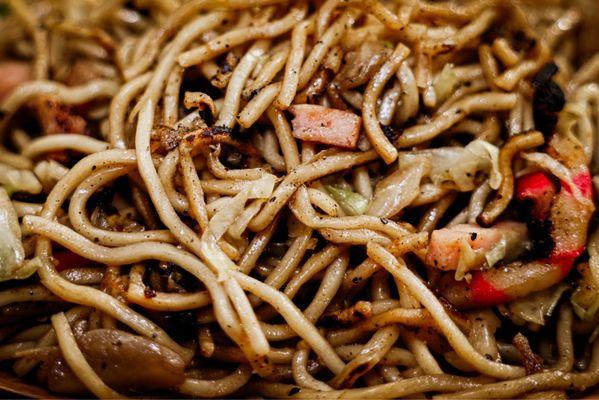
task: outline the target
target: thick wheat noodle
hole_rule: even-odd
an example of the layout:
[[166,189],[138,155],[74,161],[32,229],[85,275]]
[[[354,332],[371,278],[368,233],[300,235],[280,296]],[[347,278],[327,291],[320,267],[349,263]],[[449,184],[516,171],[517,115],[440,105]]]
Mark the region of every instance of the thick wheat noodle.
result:
[[354,23],[359,14],[350,10],[342,14],[331,26],[314,46],[306,58],[299,73],[297,90],[303,89],[309,82],[325,58],[330,49],[340,42],[345,31]]
[[570,81],[570,86],[575,87],[579,85],[590,81],[599,74],[599,55],[595,54],[580,67],[575,73],[572,77]]
[[[356,288],[362,284],[371,276],[382,267],[371,259],[369,257],[347,274],[344,285],[345,290],[349,290],[352,286]],[[396,241],[393,246],[393,253],[397,255],[403,254],[407,252],[412,252],[421,258],[426,254],[421,251],[428,241],[428,237],[422,234],[407,234]]]
[[147,73],[142,75],[138,76],[124,84],[114,96],[110,104],[109,123],[109,137],[110,143],[113,148],[119,148],[123,149],[127,148],[127,139],[125,136],[125,127],[126,115],[129,105],[137,95],[139,95],[151,79],[151,73]]
[[302,4],[298,6],[294,6],[288,14],[279,20],[259,26],[246,28],[242,28],[228,32],[203,45],[184,52],[177,57],[177,60],[181,66],[188,67],[192,65],[201,64],[221,54],[227,50],[251,40],[268,38],[278,36],[292,29],[294,24],[299,22],[304,18],[306,11],[306,6]]
[[245,87],[247,81],[259,58],[263,56],[267,51],[271,44],[269,40],[259,40],[251,46],[242,58],[232,74],[228,84],[223,105],[219,113],[218,119],[216,123],[217,126],[224,126],[229,128],[233,128],[236,122],[236,117],[240,106],[243,88]]
[[48,44],[48,39],[47,34],[42,28],[42,24],[23,0],[9,0],[8,3],[10,8],[24,25],[31,35],[35,45],[35,52],[34,77],[38,80],[46,79],[48,76],[49,63]]
[[310,203],[319,208],[323,211],[328,215],[334,217],[339,216],[342,211],[338,203],[333,199],[329,195],[322,191],[314,188],[307,188],[308,192]]
[[157,241],[174,244],[175,240],[172,234],[168,230],[164,230],[133,232],[117,232],[103,229],[93,226],[87,215],[86,207],[90,197],[104,186],[109,184],[119,177],[124,175],[131,171],[132,167],[122,166],[97,170],[83,181],[73,193],[70,199],[68,212],[70,221],[74,230],[91,240],[97,243],[108,246],[120,246],[147,241]]
[[342,246],[338,246],[330,244],[318,253],[314,255],[304,264],[300,270],[287,284],[284,291],[285,295],[292,299],[304,283],[310,280],[315,274],[324,269],[329,265],[340,255],[343,250]]
[[533,131],[511,137],[501,150],[499,157],[499,170],[502,176],[502,180],[495,198],[485,206],[483,212],[479,215],[478,220],[485,225],[491,224],[506,208],[513,197],[514,187],[514,175],[512,169],[512,163],[513,159],[519,152],[539,146],[544,143],[544,137],[539,131]]
[[333,390],[330,386],[323,382],[314,378],[307,369],[307,365],[309,357],[309,349],[301,348],[294,353],[292,361],[292,371],[294,380],[299,386],[319,391],[328,391]]
[[32,141],[22,150],[22,154],[30,158],[35,158],[41,154],[54,151],[67,149],[76,151],[85,154],[97,153],[108,149],[110,144],[84,135],[69,133],[65,133],[63,134],[56,134],[48,136],[44,136],[37,138]]
[[281,292],[263,283],[240,272],[234,272],[234,274],[244,289],[249,291],[266,302],[272,305],[283,317],[294,331],[307,342],[328,368],[335,373],[339,373],[345,365],[335,352],[328,342],[323,338],[316,328],[312,325],[295,305]]
[[306,50],[306,43],[308,34],[314,23],[312,19],[307,21],[303,21],[293,29],[291,37],[291,46],[285,66],[285,70],[281,88],[277,98],[274,103],[277,108],[286,109],[290,106],[296,93],[299,82],[299,76],[303,60]]
[[130,115],[129,120],[132,121],[139,111],[145,101],[150,100],[155,104],[159,101],[163,87],[167,81],[168,77],[175,66],[177,56],[197,38],[201,34],[212,29],[221,23],[230,14],[220,11],[212,14],[204,15],[197,17],[182,28],[162,55],[143,94]]
[[409,50],[404,44],[399,44],[386,62],[381,67],[369,82],[365,91],[362,104],[362,115],[365,131],[370,142],[384,161],[389,164],[397,159],[397,151],[390,141],[386,137],[380,125],[376,112],[376,103],[384,88],[388,81],[395,73],[399,68],[404,59],[409,55]]
[[496,89],[495,80],[499,74],[499,68],[496,59],[495,59],[490,46],[486,45],[481,45],[478,49],[478,55],[480,64],[486,81],[490,88]]
[[[152,259],[175,263],[188,271],[202,281],[210,293],[217,319],[227,333],[239,334],[239,323],[224,292],[213,273],[202,263],[190,254],[171,245],[160,243],[147,242],[134,244],[117,248],[109,248],[96,245],[68,228],[58,224],[39,217],[27,217],[23,227],[55,241],[88,259],[114,265],[122,265]],[[83,291],[101,293],[95,295],[103,301],[98,307],[106,312],[112,307],[117,318],[124,323],[130,323],[148,337],[153,337],[152,333],[158,334],[155,340],[160,341],[169,347],[177,349],[179,347],[156,326],[132,311],[110,296],[93,289],[74,285],[60,279],[58,274],[51,269],[42,265],[42,281],[50,290],[58,289],[61,297],[66,298],[64,288],[78,298]],[[129,320],[117,313],[128,314]],[[89,295],[81,298],[93,299],[94,295]],[[182,353],[187,355],[188,350],[178,350]],[[89,306],[96,305],[94,301]]]
[[280,81],[269,85],[261,89],[258,94],[251,99],[237,116],[237,121],[242,127],[247,128],[251,127],[265,112],[271,105],[281,89],[282,84]]
[[306,227],[294,240],[285,254],[281,259],[277,266],[267,277],[264,282],[270,286],[278,289],[287,282],[296,268],[297,268],[309,247],[312,237],[312,230]]
[[183,78],[184,69],[176,64],[173,68],[168,77],[165,87],[163,102],[163,124],[168,127],[173,127],[177,121],[179,109],[179,95]]
[[584,390],[595,385],[599,382],[599,342],[595,341],[593,345],[591,362],[585,372],[578,372],[548,371],[530,375],[522,378],[487,384],[474,389],[456,393],[453,395],[441,395],[434,397],[447,399],[451,398],[462,399],[474,399],[487,397],[500,398],[514,398],[519,397],[529,392],[534,391],[568,389],[573,389]]
[[474,350],[467,339],[447,314],[443,306],[427,287],[403,264],[403,265],[390,253],[379,245],[373,244],[367,247],[369,256],[372,257],[395,277],[405,284],[412,294],[432,315],[440,329],[458,354],[481,373],[498,378],[512,378],[521,376],[525,373],[522,368],[494,362],[487,359]]
[[280,49],[273,49],[268,61],[262,66],[257,76],[244,88],[243,95],[246,98],[251,96],[265,86],[271,83],[272,81],[284,67],[289,55],[290,47],[285,43]]
[[[136,149],[139,171],[145,183],[151,198],[161,219],[182,244],[191,249],[222,275],[226,271],[223,285],[235,308],[238,313],[244,329],[252,339],[250,343],[252,350],[259,355],[264,355],[268,353],[268,343],[259,327],[258,322],[247,298],[237,283],[230,275],[231,266],[221,264],[207,257],[200,240],[196,233],[183,223],[170,203],[164,189],[161,185],[157,172],[152,162],[149,147],[150,134],[154,111],[154,104],[148,100],[140,110],[136,134]],[[228,262],[234,266],[233,261]]]
[[21,217],[25,215],[34,215],[38,214],[41,210],[43,206],[41,204],[13,201],[12,204],[16,212],[18,217]]
[[228,235],[235,239],[241,239],[242,235],[246,230],[248,225],[253,218],[259,211],[262,206],[266,200],[264,199],[256,199],[251,202],[245,209],[236,219],[231,225],[227,231]]
[[24,286],[16,288],[4,290],[0,292],[0,306],[4,306],[15,302],[34,301],[36,302],[41,301],[62,301],[44,287],[39,285],[34,285],[32,286]]
[[211,304],[211,300],[209,295],[206,291],[191,293],[169,293],[153,292],[153,296],[150,298],[147,297],[145,291],[146,287],[142,280],[143,272],[146,269],[142,266],[133,266],[129,274],[129,284],[126,295],[128,301],[135,304],[142,306],[148,309],[160,311],[171,311],[173,310],[180,311],[196,309]]
[[470,82],[470,84],[466,86],[464,85],[461,86],[455,91],[448,98],[437,110],[438,114],[442,113],[446,111],[458,101],[464,98],[470,94],[475,94],[489,88],[484,78],[478,78]]
[[439,221],[454,201],[456,197],[455,193],[452,192],[442,198],[438,201],[425,212],[421,218],[418,227],[418,231],[424,231],[429,233],[433,231],[437,225]]
[[396,143],[401,147],[407,147],[419,144],[432,139],[464,118],[471,113],[481,111],[493,111],[508,110],[515,106],[517,99],[517,95],[509,93],[504,94],[494,93],[483,93],[467,97],[455,103],[448,109],[441,114],[436,116],[430,123],[423,125],[416,125],[405,130],[398,139]]
[[264,207],[249,225],[250,230],[256,231],[264,228],[268,223],[280,210],[287,202],[300,185],[305,183],[327,175],[359,165],[364,164],[376,159],[377,155],[375,151],[369,151],[362,153],[356,153],[348,152],[340,153],[316,160],[306,164],[302,164],[293,169],[277,187]]
[[143,52],[141,57],[137,58],[135,63],[124,70],[124,77],[129,80],[142,73],[152,64],[158,55],[163,44],[180,26],[184,24],[193,16],[203,10],[217,9],[221,7],[231,10],[239,10],[259,6],[278,3],[283,0],[198,0],[193,0],[188,2],[172,13],[161,27],[152,33],[149,40],[155,45]]
[[392,244],[392,240],[388,237],[373,230],[361,228],[362,229],[342,230],[327,228],[318,229],[318,231],[321,235],[330,242],[337,244],[352,245],[365,245],[370,242],[372,242],[387,246]]
[[[416,362],[411,352],[405,349],[394,347],[380,360],[382,365],[396,366],[398,365],[408,367],[412,367],[416,366]],[[341,358],[347,361],[351,360],[355,355],[361,349],[362,345],[343,345],[335,348],[335,351],[339,354]]]
[[66,104],[81,104],[97,98],[106,97],[111,97],[116,94],[119,88],[116,82],[109,80],[94,80],[82,85],[70,87],[64,85],[53,81],[41,80],[39,81],[27,82],[21,85],[2,101],[0,108],[5,114],[12,114],[18,110],[25,102],[41,95],[54,95],[62,102]]
[[[313,390],[303,389],[293,395],[293,398],[320,399],[338,399],[342,398],[353,399],[375,398],[380,399],[389,399],[405,397],[409,397],[416,394],[439,391],[452,392],[479,387],[485,381],[480,378],[468,378],[450,375],[436,375],[434,376],[422,376],[404,379],[396,382],[381,384],[365,388],[338,390],[321,393]],[[266,396],[280,398],[280,397],[287,398],[293,386],[284,384],[266,382],[262,381],[250,386],[253,392],[259,393]]]
[[360,351],[359,355],[350,361],[345,367],[332,381],[332,385],[337,388],[342,387],[352,386],[356,379],[357,379],[375,366],[390,349],[399,336],[399,325],[394,325],[379,329],[364,346]]
[[174,182],[174,176],[177,170],[177,166],[180,161],[180,150],[176,149],[168,153],[163,159],[158,169],[158,174],[161,182],[166,192],[170,202],[177,212],[184,213],[189,210],[189,202],[187,198],[175,189]]
[[335,259],[327,268],[321,282],[316,294],[306,309],[304,310],[304,314],[309,321],[316,323],[333,299],[333,298],[342,284],[343,278],[348,265],[349,259],[346,255],[342,255]]
[[[194,164],[191,156],[187,148],[183,144],[179,148],[179,160],[183,177],[183,183],[184,189],[187,195],[189,211],[198,223],[201,230],[205,231],[208,225],[208,212],[206,208],[206,204],[202,187]],[[172,191],[175,191],[173,187]]]
[[266,115],[273,125],[284,160],[288,174],[300,164],[299,153],[296,141],[292,135],[292,131],[288,121],[283,112],[276,108],[271,106],[266,110]]
[[[17,376],[23,376],[29,373],[41,361],[34,359],[25,357],[17,360],[13,366],[13,369]],[[90,314],[91,310],[89,307],[75,306],[65,312],[65,316],[70,325],[71,324]],[[48,329],[43,334],[36,339],[36,348],[42,348],[56,345],[56,335],[53,329],[50,329],[52,325],[48,325]]]
[[[34,163],[30,159],[24,156],[10,151],[0,146],[0,162],[11,166],[18,169],[32,169]],[[22,150],[20,147],[18,151]]]
[[310,203],[306,188],[301,186],[290,202],[289,207],[296,217],[304,224],[314,229],[324,228],[341,229],[369,229],[381,232],[393,238],[400,238],[410,232],[393,221],[382,219],[374,216],[366,215],[336,217],[331,217],[321,216],[317,214]]
[[573,314],[572,310],[569,306],[563,305],[559,311],[559,319],[557,325],[557,331],[556,336],[557,348],[559,357],[557,362],[552,367],[557,370],[567,372],[572,370],[574,363],[574,347],[572,335],[572,330]]
[[519,62],[520,58],[519,54],[513,49],[507,39],[503,38],[498,38],[493,41],[492,48],[495,55],[502,63],[505,67],[509,68],[513,66]]
[[[572,273],[551,290],[572,286],[541,324],[528,323],[520,328],[544,337],[531,348],[541,356],[545,370],[527,376],[528,362],[509,341],[513,323],[532,312],[508,302],[498,310],[466,299],[465,307],[479,307],[462,315],[435,292],[457,286],[430,265],[430,255],[463,224],[493,228],[496,221],[528,222],[512,200],[517,180],[540,167],[566,183],[589,167],[591,179],[597,170],[596,141],[599,63],[584,39],[592,10],[574,5],[484,2],[383,2],[376,0],[285,2],[278,0],[151,0],[144,4],[111,0],[95,8],[90,3],[69,7],[45,1],[8,0],[11,11],[2,21],[1,46],[8,71],[0,77],[1,170],[9,200],[0,206],[10,219],[5,237],[20,247],[1,242],[2,280],[8,281],[0,296],[8,323],[0,331],[0,359],[20,377],[36,376],[40,383],[57,392],[55,369],[68,368],[92,396],[119,397],[95,373],[74,340],[82,331],[123,329],[179,353],[185,364],[178,384],[158,391],[195,397],[260,396],[280,398],[525,397],[539,398],[582,394],[599,384],[599,348],[595,326],[578,315],[593,293],[578,302],[587,275]],[[420,150],[462,148],[477,138],[499,150],[497,171],[493,152],[466,151],[456,167],[477,169],[463,177],[442,174],[440,162],[427,169],[406,195],[387,178],[407,166],[390,162]],[[392,219],[357,212],[357,205],[378,203],[390,194],[412,200]],[[540,118],[551,124],[554,115],[559,120],[552,133],[571,140],[572,159],[556,145],[536,152],[528,151],[550,140],[537,131]],[[363,117],[356,148],[341,150],[336,144],[350,129],[348,113]],[[34,196],[20,193],[20,178],[37,178],[43,193]],[[114,385],[127,394],[152,367],[143,363],[130,382]],[[488,174],[498,171],[502,179],[492,200]],[[583,207],[593,207],[577,185],[568,185]],[[570,239],[585,253],[586,227]],[[19,285],[10,269],[36,274]],[[512,256],[508,245],[504,262],[525,260],[529,252]],[[537,249],[536,230],[528,228],[533,253]],[[292,125],[287,108],[306,103],[294,111]],[[455,155],[440,152],[448,166]],[[480,291],[475,280],[467,288]],[[312,139],[301,139],[303,129]]]
[[[319,318],[331,301],[333,297],[341,285],[348,262],[347,257],[342,255],[334,259],[327,268],[316,295],[305,309],[303,313],[307,320],[314,324]],[[270,340],[286,340],[297,335],[289,325],[273,325],[261,323],[265,333]],[[291,291],[287,294],[289,298],[294,298],[295,292]],[[329,264],[329,260],[325,260]],[[314,271],[314,270],[308,272],[310,273]]]
[[79,348],[70,326],[63,312],[51,316],[51,320],[57,339],[62,354],[70,368],[85,385],[96,395],[100,398],[124,398],[124,396],[113,390],[104,383],[88,363],[85,357]]
[[251,368],[246,364],[241,364],[233,373],[223,378],[211,380],[200,380],[192,378],[186,378],[185,382],[177,387],[179,392],[195,397],[220,397],[230,395],[238,390],[248,382],[252,374]]

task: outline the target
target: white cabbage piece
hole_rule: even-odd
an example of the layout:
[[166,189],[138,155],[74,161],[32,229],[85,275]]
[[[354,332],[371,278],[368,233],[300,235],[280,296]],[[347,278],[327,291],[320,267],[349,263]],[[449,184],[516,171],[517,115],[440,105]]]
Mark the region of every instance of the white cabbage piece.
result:
[[8,193],[19,192],[25,192],[33,194],[39,194],[42,190],[42,185],[32,171],[17,169],[6,164],[0,163],[0,183]]
[[401,210],[409,205],[418,195],[420,191],[420,183],[422,179],[429,171],[431,167],[430,158],[431,157],[413,154],[407,154],[402,157],[398,170],[382,180],[376,185],[374,195],[366,214],[373,215],[381,217],[390,218],[398,214]]
[[523,325],[526,323],[531,323],[533,328],[545,325],[546,319],[551,316],[557,305],[562,295],[568,288],[568,284],[561,284],[542,291],[532,293],[525,297],[511,302],[499,309],[516,324]]
[[364,214],[368,207],[369,200],[360,194],[349,189],[345,189],[334,185],[325,185],[326,190],[331,196],[340,206],[347,215],[359,215]]
[[0,281],[15,279],[23,279],[28,277],[34,272],[35,268],[30,264],[24,264],[25,258],[25,254],[21,239],[21,232],[17,215],[6,190],[0,187]]
[[[470,191],[475,188],[474,181],[477,172],[483,172],[489,174],[489,184],[492,189],[497,189],[501,183],[502,177],[498,167],[499,150],[497,147],[481,139],[478,139],[471,142],[465,147],[445,147],[418,151],[412,154],[420,154],[430,156],[432,166],[428,175],[431,180],[434,184],[440,184],[449,182],[453,182],[456,190],[461,191]],[[399,155],[400,161],[400,165],[409,162],[410,153],[404,153]]]

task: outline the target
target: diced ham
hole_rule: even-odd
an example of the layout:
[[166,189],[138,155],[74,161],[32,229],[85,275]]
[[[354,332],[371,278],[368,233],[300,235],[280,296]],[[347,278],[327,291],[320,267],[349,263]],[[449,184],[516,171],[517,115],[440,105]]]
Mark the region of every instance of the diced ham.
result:
[[488,251],[494,248],[503,239],[505,239],[507,252],[522,251],[527,240],[527,229],[525,224],[514,222],[501,222],[489,228],[483,228],[477,225],[471,224],[462,224],[447,228],[439,229],[432,232],[426,257],[426,263],[430,266],[444,270],[455,270],[458,266],[460,255],[461,242],[466,242],[475,251],[477,250]]
[[74,113],[73,108],[61,102],[54,96],[47,95],[41,96],[35,100],[34,105],[42,130],[43,134],[48,135],[60,133],[71,133],[84,134],[86,129],[86,122],[82,117]]
[[32,68],[28,63],[16,61],[5,61],[0,63],[0,101],[7,97],[15,87],[22,83],[32,79]]
[[320,105],[300,104],[289,107],[289,111],[296,117],[292,120],[293,134],[295,138],[307,141],[311,141],[345,148],[354,149],[358,141],[361,123],[361,118],[353,113],[321,106]]

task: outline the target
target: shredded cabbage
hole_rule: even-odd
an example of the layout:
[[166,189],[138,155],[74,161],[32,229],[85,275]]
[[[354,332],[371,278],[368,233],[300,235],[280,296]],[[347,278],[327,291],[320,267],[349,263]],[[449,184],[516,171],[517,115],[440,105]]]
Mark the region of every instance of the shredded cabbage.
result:
[[[465,147],[448,147],[418,151],[414,154],[426,154],[431,157],[432,167],[429,174],[429,178],[436,184],[451,182],[455,183],[455,189],[459,191],[470,191],[475,188],[474,179],[478,171],[482,171],[489,174],[489,184],[491,188],[497,189],[501,183],[502,177],[498,167],[499,150],[497,147],[481,139],[478,139],[471,142]],[[399,156],[400,160],[400,164],[406,163],[409,153],[404,153]]]
[[568,285],[564,283],[557,286],[541,291],[533,293],[523,298],[510,302],[503,309],[507,311],[507,316],[511,318],[514,323],[522,325],[528,322],[533,324],[533,326],[544,326],[546,318],[550,317],[558,303],[563,293],[568,289]]
[[0,281],[15,279],[23,279],[28,277],[36,270],[29,264],[24,264],[25,254],[21,239],[21,232],[16,212],[6,191],[0,187]]
[[17,169],[5,164],[0,163],[0,183],[9,194],[16,192],[25,192],[33,194],[39,194],[42,190],[42,185],[32,171]]
[[367,214],[386,218],[390,218],[398,214],[401,210],[409,205],[418,195],[420,191],[420,183],[423,177],[427,174],[431,167],[430,158],[417,154],[408,154],[401,158],[399,169],[381,181],[376,186],[372,201],[367,211]]
[[341,207],[346,214],[351,215],[361,215],[367,210],[369,201],[365,197],[358,193],[351,190],[342,188],[332,185],[325,185],[326,189],[333,198]]
[[457,76],[455,72],[454,64],[448,63],[444,65],[442,70],[436,77],[434,81],[433,85],[437,99],[440,103],[446,99],[456,90],[460,83]]

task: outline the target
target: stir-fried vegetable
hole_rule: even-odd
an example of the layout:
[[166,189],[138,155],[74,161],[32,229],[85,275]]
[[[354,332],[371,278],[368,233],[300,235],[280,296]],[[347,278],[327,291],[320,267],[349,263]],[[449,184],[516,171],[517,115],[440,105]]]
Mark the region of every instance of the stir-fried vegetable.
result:
[[[431,180],[436,184],[445,184],[452,183],[456,190],[461,191],[467,191],[475,189],[475,178],[478,171],[489,174],[489,185],[494,189],[498,188],[502,178],[498,165],[499,151],[497,147],[481,139],[470,142],[466,147],[446,147],[419,151],[415,154],[423,154],[430,158],[432,166],[428,175]],[[410,153],[406,153],[399,156],[400,164],[409,164],[409,159]]]
[[348,189],[333,185],[325,185],[326,189],[333,198],[341,207],[346,214],[351,215],[361,215],[367,210],[369,202],[365,197],[358,193]]
[[568,289],[568,285],[564,284],[541,291],[533,293],[523,298],[511,302],[504,306],[500,306],[500,310],[511,319],[515,323],[521,325],[529,323],[530,328],[537,329],[541,326],[545,325],[546,320],[551,316],[557,305],[563,293]]
[[10,195],[14,192],[25,192],[33,194],[39,194],[42,190],[42,186],[34,173],[28,170],[23,170],[17,169],[5,164],[0,163],[0,184]]
[[31,275],[34,271],[24,263],[25,254],[21,239],[21,232],[16,212],[6,191],[0,187],[0,281],[15,279],[22,279]]
[[431,167],[428,159],[419,155],[414,155],[408,154],[400,159],[400,166],[398,170],[381,181],[376,185],[373,199],[367,211],[368,214],[388,218],[395,216],[404,208],[410,204],[418,195],[422,178],[427,174]]

